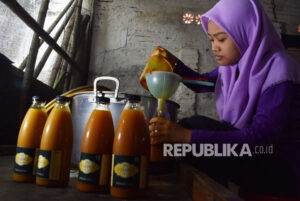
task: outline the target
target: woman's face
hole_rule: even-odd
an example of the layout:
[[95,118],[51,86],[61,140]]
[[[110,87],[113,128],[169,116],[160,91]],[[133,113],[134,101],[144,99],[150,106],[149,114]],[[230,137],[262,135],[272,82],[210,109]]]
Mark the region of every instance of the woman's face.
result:
[[212,46],[212,50],[214,54],[219,65],[224,66],[236,64],[239,60],[241,56],[239,51],[235,44],[228,34],[212,21],[210,20],[208,24],[208,33]]

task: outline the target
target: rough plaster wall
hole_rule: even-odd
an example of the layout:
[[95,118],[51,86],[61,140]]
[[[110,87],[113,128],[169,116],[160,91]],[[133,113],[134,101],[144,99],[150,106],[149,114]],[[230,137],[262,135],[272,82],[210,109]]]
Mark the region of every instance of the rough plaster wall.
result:
[[[105,75],[119,77],[121,84],[121,91],[138,94],[151,95],[139,85],[138,78],[154,48],[159,45],[166,48],[191,68],[201,73],[210,71],[217,66],[207,37],[200,26],[194,25],[185,25],[181,23],[181,16],[184,11],[190,11],[203,13],[212,7],[218,0],[191,0],[187,1],[177,0],[154,0],[150,1],[144,0],[96,0],[94,29],[93,36],[93,43],[90,64],[89,83],[96,77]],[[300,17],[300,7],[298,0],[261,0],[267,14],[271,19],[278,32],[283,32],[289,34],[297,34],[297,24]],[[181,84],[175,95],[171,99],[175,101],[181,105],[180,112],[178,116],[180,118],[198,114],[205,115],[217,119],[217,115],[213,93],[200,94],[196,94]]]
[[300,1],[298,0],[263,0],[262,2],[266,10],[267,9],[268,9],[268,13],[272,16],[270,16],[273,21],[278,22],[281,32],[282,33],[293,35],[300,35],[300,34],[297,30],[297,26],[300,25]]
[[[181,21],[181,16],[184,10],[192,10],[196,12],[203,13],[214,5],[216,1],[191,0],[187,1],[177,0],[167,0],[163,1],[157,0],[152,1],[142,0],[133,0],[101,1],[96,1],[92,51],[89,78],[90,83],[97,76],[105,75],[114,76],[120,79],[122,92],[126,92],[138,94],[151,95],[140,86],[138,79],[148,59],[155,47],[159,45],[164,47],[182,60],[187,65],[197,71],[202,72],[210,71],[217,65],[213,58],[212,53],[208,50],[210,46],[209,42],[201,27],[196,25],[184,25]],[[211,116],[217,118],[213,94],[205,94],[197,95],[182,84],[172,99],[181,105],[179,118],[199,113]],[[202,109],[207,107],[207,110]]]

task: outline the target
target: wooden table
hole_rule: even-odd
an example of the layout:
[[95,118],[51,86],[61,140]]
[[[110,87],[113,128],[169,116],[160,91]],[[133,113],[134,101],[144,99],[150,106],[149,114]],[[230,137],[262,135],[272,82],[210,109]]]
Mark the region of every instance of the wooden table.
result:
[[[76,178],[70,179],[69,185],[64,188],[55,188],[41,187],[34,184],[23,183],[19,183],[13,182],[12,178],[14,162],[14,156],[0,156],[0,201],[69,201],[91,201],[98,200],[109,201],[120,200],[111,197],[110,195],[106,194],[85,193],[81,192],[76,189]],[[149,180],[149,188],[147,192],[146,196],[144,200],[152,200],[158,201],[162,200],[183,201],[191,201],[191,199],[187,192],[180,183],[177,175],[173,173],[172,174],[158,175],[150,175]]]

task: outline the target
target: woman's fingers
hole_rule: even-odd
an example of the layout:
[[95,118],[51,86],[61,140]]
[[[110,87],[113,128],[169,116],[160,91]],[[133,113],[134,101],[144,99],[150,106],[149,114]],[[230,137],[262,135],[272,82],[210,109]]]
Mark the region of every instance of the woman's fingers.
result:
[[152,118],[149,122],[152,124],[164,124],[167,120],[163,118],[159,117],[156,117]]
[[154,137],[162,137],[166,136],[166,133],[161,132],[157,131],[152,131],[154,132],[150,132],[150,136],[151,138]]
[[163,118],[159,117],[155,117],[150,120],[149,130],[152,131],[164,131],[168,129],[169,122],[170,121]]
[[169,142],[171,137],[170,129],[171,121],[160,117],[155,117],[150,120],[150,123],[149,128],[151,140],[151,144],[157,144],[165,142]]
[[160,131],[164,129],[164,125],[162,124],[151,124],[153,125],[149,125],[149,130],[152,131]]
[[149,131],[150,131],[151,143],[152,144],[164,142],[184,142],[189,143],[191,140],[191,136],[192,130],[186,129],[182,127],[174,122],[159,117],[155,117],[150,120]]
[[155,144],[159,144],[163,142],[166,142],[168,138],[167,134],[169,134],[164,130],[164,126],[160,124],[154,124],[149,126],[150,134],[150,142],[152,145]]

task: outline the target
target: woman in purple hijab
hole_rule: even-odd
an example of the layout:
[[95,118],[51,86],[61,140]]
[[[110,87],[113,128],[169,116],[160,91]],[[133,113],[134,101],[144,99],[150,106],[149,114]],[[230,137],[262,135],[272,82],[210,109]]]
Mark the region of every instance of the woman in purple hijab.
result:
[[[277,196],[300,197],[300,65],[288,55],[282,43],[271,22],[266,15],[262,6],[258,0],[220,0],[216,5],[201,17],[203,28],[211,40],[212,50],[220,66],[210,73],[200,74],[187,67],[179,60],[173,71],[181,76],[198,77],[203,77],[215,83],[215,87],[201,87],[191,84],[186,85],[196,92],[215,92],[217,110],[221,123],[201,116],[196,116],[184,119],[178,124],[162,118],[153,118],[150,122],[149,131],[157,131],[151,133],[151,143],[155,144],[163,142],[201,144],[207,143],[228,144],[249,144],[253,157],[234,159],[216,159],[216,163],[223,162],[214,169],[203,157],[195,160],[199,162],[199,167],[208,166],[209,174],[219,177],[227,176],[238,183],[242,189],[252,192]],[[255,154],[255,150],[258,146],[274,148],[274,154]]]

